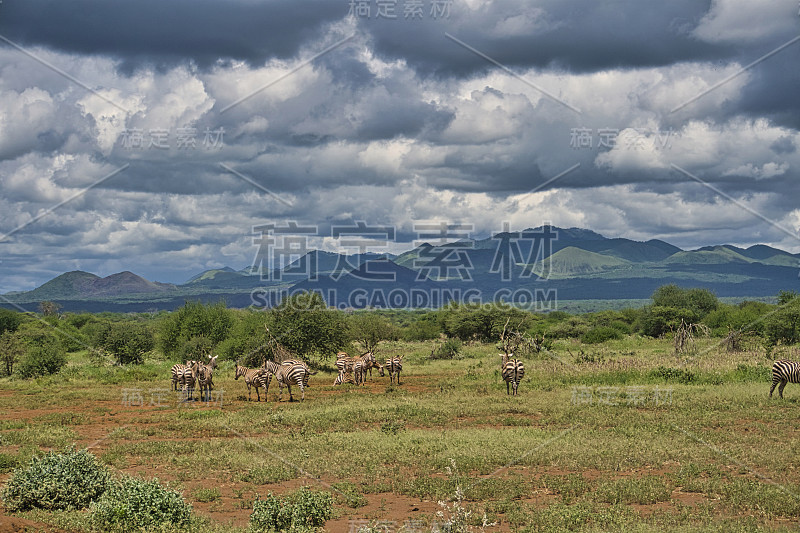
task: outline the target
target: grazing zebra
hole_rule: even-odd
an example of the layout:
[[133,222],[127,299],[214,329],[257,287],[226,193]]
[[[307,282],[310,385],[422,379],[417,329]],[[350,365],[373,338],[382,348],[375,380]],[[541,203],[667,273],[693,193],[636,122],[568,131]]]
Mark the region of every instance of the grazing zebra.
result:
[[216,366],[217,355],[213,357],[209,356],[209,364],[199,363],[198,361],[197,379],[200,390],[200,397],[201,401],[210,401],[211,397],[210,393],[213,389],[213,370]]
[[258,401],[260,402],[260,395],[259,388],[262,387],[265,389],[265,401],[267,401],[266,393],[267,394],[272,375],[263,368],[256,368],[252,369],[239,365],[237,361],[235,369],[235,380],[237,380],[241,377],[243,377],[248,390],[248,401],[251,401],[251,387],[256,389]]
[[352,384],[356,384],[353,373],[351,371],[346,373],[342,373],[338,374],[333,384],[335,386],[345,383]]
[[521,381],[524,376],[524,367],[523,363],[515,358],[512,359],[513,353],[511,354],[499,354],[502,360],[501,367],[501,374],[507,385],[507,394],[511,394],[509,389],[513,390],[513,395],[517,395],[519,382]]
[[[369,376],[372,377],[371,372],[372,368],[378,368],[381,378],[384,374],[383,366],[378,364],[376,358],[372,352],[367,352],[355,361],[359,361],[362,363],[361,368],[361,381],[366,381],[366,372],[369,371]],[[355,381],[359,381],[358,376],[357,376]]]
[[402,361],[403,355],[398,357],[393,357],[386,360],[385,367],[389,373],[390,379],[390,383],[394,383],[394,375],[397,374],[397,384],[400,385],[400,373],[402,370]]
[[283,387],[285,384],[289,392],[290,397],[289,401],[293,401],[291,390],[291,384],[299,386],[301,390],[301,400],[304,400],[304,391],[305,385],[308,381],[308,377],[309,371],[307,366],[301,363],[287,364],[278,364],[272,361],[265,361],[264,368],[274,375],[279,386],[279,397],[278,401],[281,401]]
[[177,391],[178,389],[178,384],[181,380],[182,375],[184,370],[194,365],[195,361],[191,360],[187,360],[185,365],[179,363],[172,366],[171,372],[172,390]]
[[783,399],[783,390],[787,383],[800,383],[800,362],[785,360],[779,360],[774,362],[772,369],[772,385],[770,390],[769,397],[771,398],[776,385],[781,384],[778,388],[780,398]]

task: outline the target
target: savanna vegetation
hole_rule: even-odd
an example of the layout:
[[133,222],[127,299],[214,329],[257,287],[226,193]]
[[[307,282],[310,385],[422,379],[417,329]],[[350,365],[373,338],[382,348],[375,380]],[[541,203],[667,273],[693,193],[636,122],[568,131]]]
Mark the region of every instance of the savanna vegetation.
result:
[[[222,304],[188,303],[175,313],[137,314],[60,314],[57,305],[44,302],[37,314],[0,310],[0,466],[3,507],[0,519],[50,525],[69,531],[314,531],[430,530],[469,531],[786,531],[796,529],[800,508],[800,475],[794,466],[800,447],[800,385],[788,385],[785,400],[767,398],[773,359],[800,359],[800,296],[784,291],[773,305],[761,302],[722,303],[707,290],[663,286],[645,307],[580,314],[530,312],[505,306],[452,304],[437,310],[331,310],[316,294],[297,294],[270,311],[228,309]],[[278,350],[303,358],[316,370],[304,402],[278,402],[274,384],[266,402],[248,402],[244,384],[232,378],[235,363],[258,366]],[[336,351],[358,355],[371,349],[379,358],[404,355],[402,386],[374,373],[365,385],[333,386]],[[188,402],[168,388],[173,363],[219,355],[212,402]],[[512,349],[527,369],[517,397],[506,396],[497,353]]]

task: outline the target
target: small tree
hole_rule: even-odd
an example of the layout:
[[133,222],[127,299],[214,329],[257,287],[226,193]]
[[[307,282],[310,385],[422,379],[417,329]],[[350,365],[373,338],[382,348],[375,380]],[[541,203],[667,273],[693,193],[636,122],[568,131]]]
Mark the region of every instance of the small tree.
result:
[[146,325],[127,321],[112,324],[104,340],[102,348],[114,355],[118,364],[142,364],[145,354],[153,349],[155,344],[153,334]]
[[292,352],[302,356],[314,353],[325,355],[336,353],[350,342],[350,336],[344,316],[340,311],[328,309],[321,295],[315,292],[301,292],[285,297],[278,306],[269,312],[271,325],[270,332],[278,341]]
[[57,373],[66,363],[66,352],[59,338],[50,327],[37,321],[23,323],[17,331],[25,347],[25,353],[21,358],[17,367],[20,377],[27,378]]
[[388,320],[373,312],[361,312],[353,315],[349,319],[352,336],[356,341],[360,343],[366,352],[374,352],[381,341],[395,339],[397,338],[397,330]]
[[0,335],[0,364],[3,365],[6,375],[12,375],[14,364],[21,359],[25,352],[25,347],[19,336],[16,333],[6,332]]
[[6,332],[15,332],[20,326],[22,319],[22,314],[6,309],[0,308],[0,335]]
[[39,303],[39,309],[40,313],[44,316],[52,316],[56,315],[62,306],[56,302],[48,301],[43,301]]

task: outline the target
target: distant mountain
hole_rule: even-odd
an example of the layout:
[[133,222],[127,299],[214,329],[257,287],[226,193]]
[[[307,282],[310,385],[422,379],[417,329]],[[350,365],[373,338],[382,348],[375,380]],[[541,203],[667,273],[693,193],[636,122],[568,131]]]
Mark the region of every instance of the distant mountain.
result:
[[178,290],[175,285],[149,281],[128,271],[115,274],[102,278],[93,274],[81,271],[73,271],[61,275],[51,280],[34,290],[13,295],[12,301],[33,301],[56,300],[79,300],[91,298],[105,298],[130,295],[163,294]]
[[636,241],[624,238],[608,238],[588,229],[544,226],[515,232],[503,232],[484,239],[466,239],[441,245],[425,243],[398,256],[372,253],[346,255],[311,249],[279,270],[219,268],[196,274],[181,286],[152,282],[126,271],[104,278],[82,271],[64,273],[31,291],[5,294],[3,299],[32,310],[40,300],[56,300],[67,310],[106,310],[125,311],[175,309],[188,300],[211,302],[223,300],[231,307],[275,305],[286,294],[307,289],[321,292],[329,304],[339,307],[437,307],[451,300],[486,301],[509,299],[520,304],[542,297],[555,300],[646,299],[661,285],[673,283],[686,287],[704,287],[723,297],[773,297],[781,290],[800,290],[800,256],[762,244],[744,248],[723,244],[686,251],[661,240]]
[[197,281],[201,281],[207,279],[214,279],[218,274],[237,273],[233,268],[227,266],[220,269],[215,269],[207,270],[190,278],[186,283],[191,283]]
[[562,249],[534,265],[533,272],[544,277],[552,277],[562,279],[587,274],[591,274],[627,266],[632,262],[614,256],[597,253],[570,246]]

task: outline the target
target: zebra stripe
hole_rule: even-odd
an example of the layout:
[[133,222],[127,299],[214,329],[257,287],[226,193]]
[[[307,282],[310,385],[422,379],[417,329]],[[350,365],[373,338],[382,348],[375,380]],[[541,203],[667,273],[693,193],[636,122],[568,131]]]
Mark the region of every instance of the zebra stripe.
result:
[[783,400],[783,391],[787,383],[800,383],[800,362],[785,360],[779,360],[774,362],[772,369],[772,385],[770,390],[769,397],[771,398],[776,385],[780,384],[779,389],[779,395]]
[[274,375],[279,386],[279,401],[281,401],[283,387],[285,384],[289,392],[290,397],[289,401],[293,401],[291,390],[291,385],[297,385],[301,391],[301,400],[304,400],[304,393],[305,385],[308,381],[308,377],[309,371],[305,364],[297,363],[288,365],[284,364],[279,365],[272,361],[266,361],[264,367],[266,370]]
[[524,378],[524,367],[523,363],[515,358],[512,359],[513,354],[499,354],[502,359],[501,368],[501,374],[507,386],[507,394],[511,394],[510,389],[513,391],[513,395],[517,395],[519,382]]
[[335,386],[345,383],[352,384],[356,384],[354,377],[352,372],[348,372],[346,373],[338,374],[333,384]]
[[267,401],[267,394],[272,375],[263,368],[256,368],[252,369],[241,366],[236,362],[235,375],[235,380],[237,380],[241,377],[243,377],[248,390],[248,401],[251,401],[251,387],[256,389],[258,401],[260,402],[260,395],[259,388],[265,388],[265,401]]
[[397,374],[397,384],[400,385],[400,373],[402,370],[402,356],[387,359],[385,364],[385,368],[389,373],[390,379],[390,383],[394,383],[394,375]]
[[185,390],[187,393],[187,400],[192,400],[197,374],[199,370],[199,362],[195,361],[191,361],[191,366],[187,366],[180,372],[179,379],[181,386],[181,391]]
[[372,368],[378,368],[380,376],[384,377],[384,370],[383,365],[379,365],[373,353],[368,351],[355,361],[361,363],[360,376],[356,373],[356,381],[359,382],[366,381],[366,374],[368,370],[370,378]]
[[171,374],[172,390],[177,391],[178,389],[178,383],[180,382],[183,371],[194,363],[194,361],[186,361],[186,364],[175,364],[171,369]]
[[199,363],[198,364],[197,378],[200,390],[200,397],[201,401],[210,401],[211,397],[210,393],[213,389],[213,371],[216,366],[217,355],[213,357],[209,356],[209,364]]

